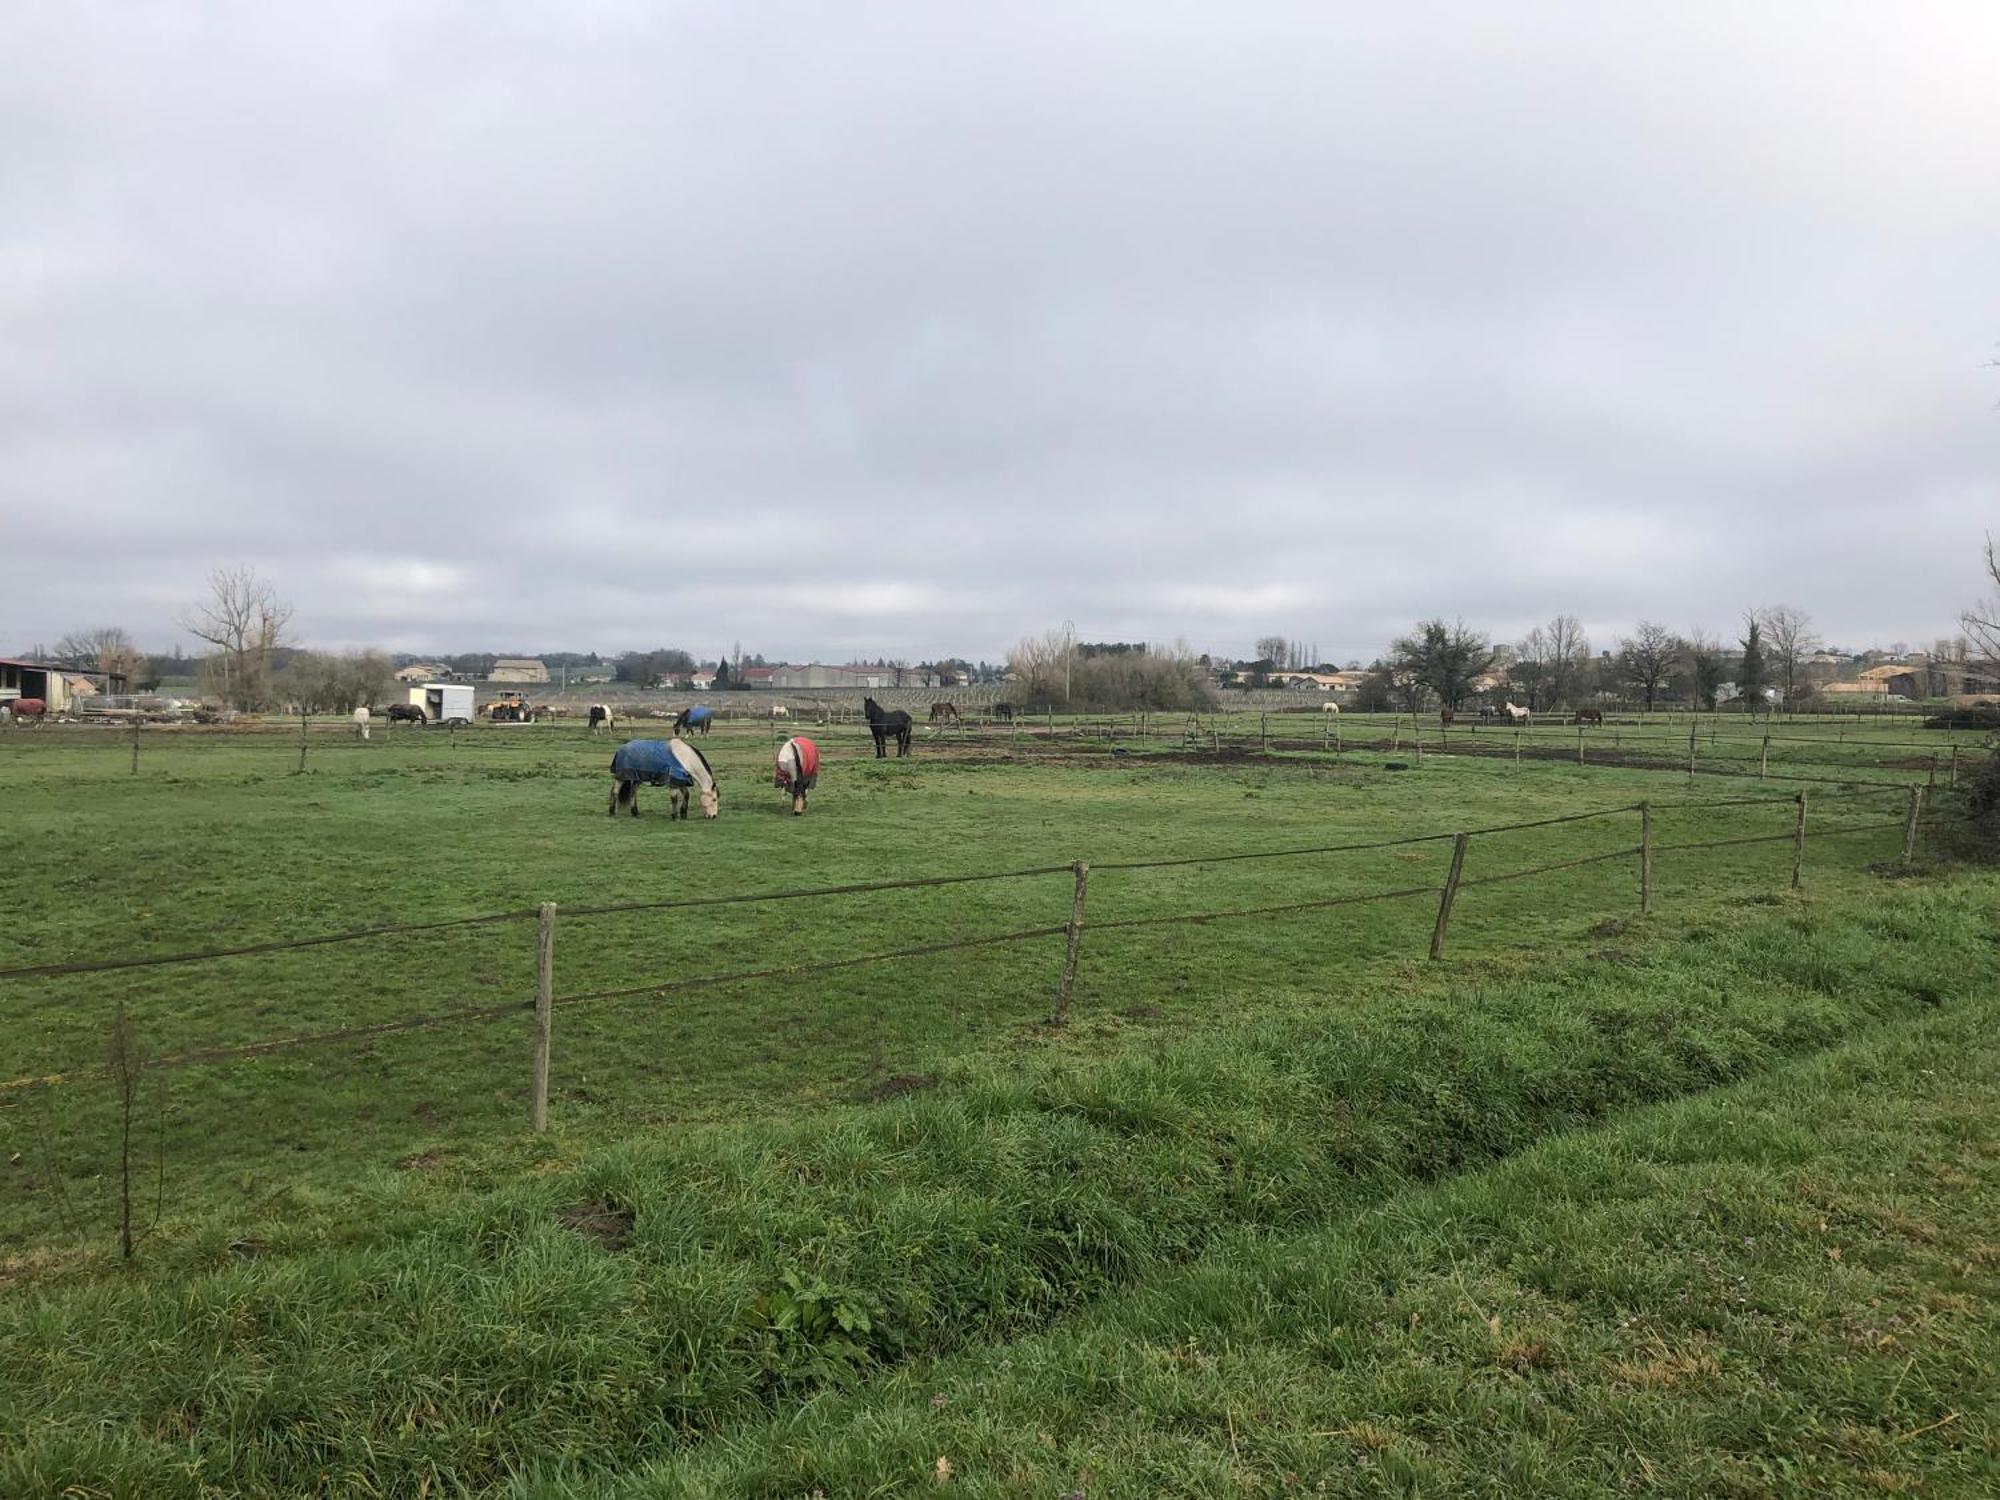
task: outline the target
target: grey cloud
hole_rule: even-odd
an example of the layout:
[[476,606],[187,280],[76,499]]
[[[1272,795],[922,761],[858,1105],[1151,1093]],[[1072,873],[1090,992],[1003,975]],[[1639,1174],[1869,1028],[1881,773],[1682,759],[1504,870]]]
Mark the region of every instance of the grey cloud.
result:
[[266,6],[39,8],[10,19],[0,76],[0,505],[15,557],[91,555],[75,567],[10,569],[0,600],[0,648],[112,619],[164,645],[175,608],[216,561],[252,560],[293,599],[310,638],[424,649],[745,645],[775,655],[994,653],[1064,617],[1088,636],[1176,638],[1235,652],[1271,628],[1365,657],[1421,613],[1459,614],[1506,637],[1557,611],[1578,613],[1603,644],[1638,616],[1723,627],[1753,602],[1796,600],[1842,641],[1935,635],[1977,590],[1974,548],[2000,512],[1993,252],[2000,218],[2000,26],[1983,3],[1837,11],[1801,4],[1685,6],[1664,18],[1577,5],[821,7],[355,5],[317,18]]

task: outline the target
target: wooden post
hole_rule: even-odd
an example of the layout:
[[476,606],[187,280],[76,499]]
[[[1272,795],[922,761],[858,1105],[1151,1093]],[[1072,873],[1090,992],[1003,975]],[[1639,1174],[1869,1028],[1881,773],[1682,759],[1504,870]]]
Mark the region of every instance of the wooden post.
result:
[[1650,801],[1643,801],[1640,806],[1642,821],[1642,833],[1640,849],[1640,878],[1642,915],[1651,916],[1653,906],[1652,863],[1653,837]]
[[1055,1003],[1050,1022],[1051,1026],[1061,1026],[1066,1023],[1078,961],[1080,939],[1084,918],[1088,871],[1088,862],[1076,861],[1072,866],[1075,881],[1071,914],[1066,930],[1066,950]]
[[1687,784],[1690,789],[1694,784],[1697,730],[1695,721],[1691,718],[1689,729],[1688,759],[1687,768]]
[[1580,722],[1577,727],[1577,757],[1579,766],[1585,764],[1585,732],[1584,727]]
[[1768,774],[1768,754],[1771,737],[1767,729],[1763,737],[1760,755],[1760,769],[1759,773],[1760,779],[1765,779]]
[[1417,766],[1421,767],[1423,752],[1423,747],[1421,735],[1421,726],[1413,714],[1413,740],[1415,751],[1415,758]]
[[1268,753],[1269,746],[1268,735],[1268,713],[1260,713],[1260,753]]
[[1514,760],[1517,767],[1520,765],[1521,759],[1522,730],[1516,726],[1514,753]]
[[1446,882],[1441,889],[1439,908],[1428,954],[1433,961],[1443,958],[1447,930],[1456,892],[1460,881],[1469,837],[1468,833],[1460,832],[1455,837],[1451,862]]
[[1948,785],[1955,788],[1958,756],[1958,747],[1955,742],[1950,748],[1950,757],[1948,771]]
[[1912,863],[1915,855],[1920,815],[1924,789],[1920,786],[1911,786],[1909,790],[1908,806],[1904,834],[1904,843],[1900,862],[1906,867]]
[[1927,781],[1927,786],[1934,789],[1937,780],[1936,773],[1938,766],[1938,754],[1935,750],[1931,752],[1930,763]]
[[1340,754],[1342,750],[1341,735],[1342,731],[1340,717],[1336,712],[1334,716],[1334,747],[1336,755]]
[[301,735],[298,772],[302,774],[306,770],[308,717],[306,711],[302,708],[300,713],[301,727]]
[[1807,792],[1801,791],[1798,795],[1794,839],[1794,856],[1792,876],[1792,889],[1801,889],[1805,852],[1807,811],[1808,807]]
[[553,963],[556,905],[545,901],[540,905],[538,915],[537,974],[532,1055],[530,1122],[532,1131],[539,1133],[547,1130],[548,1097],[553,997]]
[[131,761],[131,774],[137,774],[139,767],[140,720],[135,709],[132,726]]

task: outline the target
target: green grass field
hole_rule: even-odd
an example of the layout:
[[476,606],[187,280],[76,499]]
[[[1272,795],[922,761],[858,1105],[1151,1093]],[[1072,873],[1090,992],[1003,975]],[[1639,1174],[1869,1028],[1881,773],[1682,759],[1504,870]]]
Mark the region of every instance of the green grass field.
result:
[[[66,1079],[0,1093],[9,1203],[0,1235],[0,1493],[238,1493],[899,1494],[948,1482],[974,1493],[1593,1492],[1772,1493],[1791,1475],[1867,1493],[1873,1471],[1932,1493],[1974,1493],[1992,1458],[1990,1308],[1931,1310],[1941,1352],[1859,1417],[1845,1396],[1789,1430],[1834,1335],[1817,1325],[1773,1348],[1722,1303],[1696,1340],[1669,1281],[1676,1258],[1763,1266],[1743,1245],[1646,1238],[1731,1182],[1778,1219],[1803,1165],[1856,1203],[1905,1191],[1852,1161],[1854,1140],[1880,1133],[1886,1161],[1934,1145],[1962,1196],[1928,1213],[1946,1251],[1868,1271],[1915,1300],[1992,1290],[1992,1247],[1965,1226],[1994,1205],[1990,1103],[1994,880],[1895,871],[1907,785],[1930,779],[1884,730],[1810,747],[1812,783],[1712,778],[1531,756],[1285,747],[1201,754],[1083,722],[1055,735],[921,736],[914,760],[876,763],[858,732],[836,726],[811,816],[794,820],[769,782],[769,726],[726,726],[706,745],[726,792],[719,822],[605,818],[609,744],[570,726],[313,736],[301,775],[297,732],[149,734],[135,776],[123,736],[43,729],[1,738],[3,968],[279,940],[382,923],[1035,867],[1187,859],[1162,869],[1094,869],[1071,1025],[1048,1028],[1061,937],[707,987],[692,980],[1061,924],[1072,897],[1068,871],[1021,880],[558,920],[557,995],[647,985],[657,992],[556,1008],[551,1133],[527,1135],[527,1015],[142,1074],[132,1132],[147,1221],[163,1162],[165,1215],[129,1270],[111,1255],[118,1109],[95,1068],[121,1004],[145,1053],[168,1056],[531,996],[531,920],[159,968],[0,980],[13,1011],[0,1077]],[[1606,862],[1460,890],[1444,962],[1425,959],[1451,842],[1254,861],[1217,856],[1482,829],[1644,801],[1653,806],[1655,915],[1638,915],[1637,812],[1473,838],[1467,882],[1609,852]],[[1092,932],[1091,926],[1409,887],[1426,894],[1383,903]],[[1964,1408],[1924,1446],[1901,1448],[1923,1394]],[[1566,1248],[1559,1284],[1521,1275],[1515,1244]],[[1804,890],[1790,891],[1795,792],[1811,796]],[[1783,1297],[1825,1296],[1788,1260]],[[1445,1302],[1477,1305],[1477,1329],[1440,1321]]]

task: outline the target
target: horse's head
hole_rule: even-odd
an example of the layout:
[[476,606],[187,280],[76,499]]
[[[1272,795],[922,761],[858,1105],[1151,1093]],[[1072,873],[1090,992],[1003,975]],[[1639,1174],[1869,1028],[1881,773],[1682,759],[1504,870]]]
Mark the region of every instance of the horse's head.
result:
[[719,815],[719,788],[712,786],[701,791],[699,797],[702,813],[705,819],[716,819]]

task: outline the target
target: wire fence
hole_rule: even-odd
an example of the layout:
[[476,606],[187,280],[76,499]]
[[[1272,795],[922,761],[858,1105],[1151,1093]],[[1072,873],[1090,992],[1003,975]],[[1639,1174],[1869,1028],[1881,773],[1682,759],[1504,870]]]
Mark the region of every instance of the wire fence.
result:
[[[1923,817],[1924,787],[1852,787],[1837,796],[1747,797],[1663,805],[1658,811],[1792,808],[1794,825],[1785,832],[1664,843],[1654,840],[1655,803],[1641,802],[1523,821],[1386,839],[1151,859],[1090,862],[653,901],[525,908],[418,922],[389,924],[245,945],[0,968],[0,982],[23,982],[68,975],[166,967],[482,925],[534,921],[538,928],[535,998],[470,1005],[350,1026],[173,1053],[148,1059],[148,1068],[230,1064],[293,1050],[363,1041],[400,1032],[483,1023],[532,1012],[530,1118],[533,1129],[546,1129],[554,1016],[570,1007],[777,980],[1062,937],[1065,951],[1046,1024],[1060,1028],[1069,1020],[1084,935],[1259,918],[1427,898],[1438,904],[1427,953],[1433,960],[1444,957],[1458,891],[1539,877],[1622,860],[1636,861],[1641,912],[1652,913],[1655,855],[1790,841],[1794,847],[1790,884],[1802,886],[1809,839],[1902,829],[1901,864],[1914,861]],[[1001,881],[1035,881],[1061,876],[1072,881],[1069,920],[851,955],[557,994],[553,979],[557,922],[619,914],[848,896]],[[1273,903],[1090,921],[1086,915],[1091,871],[1141,871],[1409,848],[1451,842],[1452,858],[1444,880]],[[1525,868],[1467,875],[1468,852],[1475,839],[1637,816],[1638,842]],[[1880,795],[1889,790],[1907,799],[1901,818],[1809,828],[1809,809],[1819,803]],[[0,1082],[0,1095],[102,1077],[102,1069],[49,1071]]]

